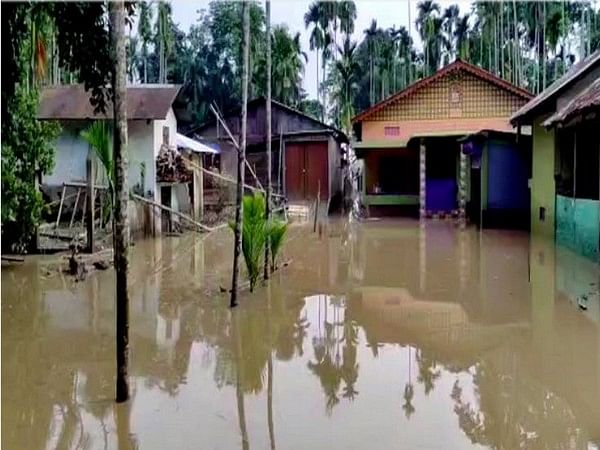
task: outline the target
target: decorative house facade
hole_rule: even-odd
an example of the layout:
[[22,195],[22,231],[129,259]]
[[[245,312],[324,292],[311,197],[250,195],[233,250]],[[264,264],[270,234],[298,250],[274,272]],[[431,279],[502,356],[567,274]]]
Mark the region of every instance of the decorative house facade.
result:
[[[348,139],[343,132],[301,112],[276,101],[272,101],[272,171],[271,175],[274,191],[283,193],[291,202],[313,201],[320,194],[321,202],[329,208],[341,196],[343,179],[344,154],[343,145],[348,144]],[[266,98],[260,97],[248,102],[247,143],[246,156],[250,166],[264,187],[266,183],[267,174],[266,153]],[[191,134],[205,141],[217,143],[220,149],[220,172],[234,178],[237,174],[237,152],[226,131],[218,123],[214,121],[194,130]],[[237,138],[240,132],[240,111],[231,111],[223,117],[232,134]],[[254,176],[247,166],[245,176],[246,184],[255,184]]]
[[[519,165],[519,174],[527,171],[527,156],[522,154],[513,136],[514,130],[509,121],[510,116],[532,97],[529,93],[482,69],[462,61],[458,60],[429,77],[421,80],[358,115],[352,120],[358,141],[353,145],[358,157],[364,161],[362,188],[362,200],[371,215],[380,215],[401,213],[418,214],[422,217],[439,214],[466,214],[469,201],[475,208],[474,217],[480,215],[485,223],[486,209],[491,206],[488,201],[489,185],[496,181],[488,176],[492,164]],[[503,208],[521,208],[526,193],[520,191],[513,202],[502,203]],[[491,159],[487,149],[493,136],[499,158]],[[478,148],[471,154],[464,148],[465,139],[471,137]],[[514,157],[503,158],[506,147]]]
[[542,93],[514,114],[511,120],[514,125],[532,125],[533,134],[532,151],[531,208],[532,233],[553,238],[559,243],[596,261],[600,261],[600,134],[598,130],[600,123],[600,51],[597,51],[571,68],[564,76],[551,85]]

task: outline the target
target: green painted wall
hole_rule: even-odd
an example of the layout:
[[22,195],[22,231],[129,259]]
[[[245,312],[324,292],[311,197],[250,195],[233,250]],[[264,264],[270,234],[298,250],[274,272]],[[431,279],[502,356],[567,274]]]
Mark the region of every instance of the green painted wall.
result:
[[[547,117],[539,117],[534,120],[532,132],[533,136],[532,172],[531,189],[531,233],[543,235],[554,238],[555,216],[555,150],[554,131],[545,129],[541,124]],[[545,220],[540,220],[540,208],[545,208]]]

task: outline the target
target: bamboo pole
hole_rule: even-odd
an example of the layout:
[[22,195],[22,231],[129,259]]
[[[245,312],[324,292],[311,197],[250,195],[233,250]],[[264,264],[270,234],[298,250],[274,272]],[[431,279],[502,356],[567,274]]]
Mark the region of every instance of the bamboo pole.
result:
[[[272,63],[271,58],[271,8],[270,0],[266,0],[266,24],[267,46],[267,91],[266,114],[266,121],[267,141],[266,145],[267,161],[267,179],[266,204],[266,221],[268,226],[271,214],[272,176],[271,169],[272,163],[271,159],[272,133],[272,123],[271,98],[272,94],[271,89],[271,67]],[[266,281],[269,277],[269,264],[270,240],[268,237],[265,242],[264,267],[263,277]]]
[[66,187],[64,183],[63,184],[63,188],[61,193],[61,197],[59,209],[57,216],[55,227],[58,228],[62,211],[63,205],[65,199]]
[[80,196],[81,192],[81,188],[78,188],[77,193],[77,194],[71,217],[69,225],[69,228],[72,228],[76,212],[79,201]]
[[248,93],[249,64],[250,30],[249,4],[245,0],[242,4],[243,18],[243,46],[242,83],[242,104],[241,127],[241,145],[238,146],[238,161],[236,203],[234,238],[234,249],[232,273],[232,284],[230,302],[230,307],[237,306],[238,285],[239,273],[239,259],[242,252],[243,205],[243,189],[245,173],[244,167],[246,146]]
[[149,199],[143,197],[137,194],[132,193],[131,195],[134,200],[140,201],[169,212],[170,213],[179,217],[198,227],[205,231],[213,231],[214,229],[203,224],[195,220],[183,213],[177,211],[171,208],[161,204]]
[[[222,117],[213,105],[210,105],[211,110],[215,115],[217,119],[222,125],[228,135],[229,138],[232,142],[234,146],[239,152],[240,146]],[[260,182],[254,170],[248,161],[244,159],[245,166],[247,167],[254,178],[256,182],[259,189],[264,192],[264,188]]]

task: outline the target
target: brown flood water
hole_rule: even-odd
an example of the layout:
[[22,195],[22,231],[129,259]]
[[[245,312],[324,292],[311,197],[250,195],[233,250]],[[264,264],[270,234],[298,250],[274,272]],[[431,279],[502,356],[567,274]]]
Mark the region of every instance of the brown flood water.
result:
[[114,272],[96,273],[80,284],[60,275],[48,275],[41,259],[2,269],[2,449],[328,449],[600,448],[600,270],[597,265],[519,232],[458,230],[449,224],[390,221],[329,225],[321,239],[301,226],[292,227],[282,259],[291,263],[277,272],[269,288],[259,287],[254,294],[243,293],[240,307],[230,312],[225,294],[218,294],[218,285],[228,283],[231,258],[231,237],[227,229],[203,239],[195,236],[140,242],[133,249],[131,268],[131,401],[126,405],[114,405]]

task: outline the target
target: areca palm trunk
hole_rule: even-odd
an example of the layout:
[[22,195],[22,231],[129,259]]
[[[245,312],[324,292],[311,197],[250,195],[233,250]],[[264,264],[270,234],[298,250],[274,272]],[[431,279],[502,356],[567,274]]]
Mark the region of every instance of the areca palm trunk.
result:
[[[272,67],[271,55],[270,4],[270,0],[266,0],[266,24],[267,46],[266,68],[267,72],[267,92],[266,115],[266,126],[267,140],[266,144],[267,162],[267,179],[266,202],[266,207],[265,211],[267,224],[269,222],[271,214],[271,192],[272,188],[271,171],[271,143],[272,145],[271,137],[272,133],[271,112],[271,65]],[[265,244],[265,255],[263,276],[266,281],[269,277],[269,261],[270,239],[266,239]]]
[[115,170],[114,221],[114,263],[116,275],[116,358],[117,362],[116,395],[117,402],[126,401],[129,397],[128,369],[129,351],[129,321],[128,288],[129,224],[127,211],[129,195],[127,172],[128,167],[127,146],[128,133],[127,122],[126,61],[124,28],[125,24],[124,4],[122,0],[109,3],[112,46],[115,64],[115,68],[113,84],[114,96],[113,104],[114,110],[113,158]]
[[239,262],[242,244],[243,198],[244,175],[245,169],[244,165],[245,161],[247,118],[248,88],[248,81],[250,34],[249,6],[246,0],[242,3],[243,25],[243,49],[242,78],[242,101],[241,124],[241,135],[238,152],[236,202],[234,234],[234,249],[232,275],[232,284],[230,302],[230,307],[236,307],[237,303],[239,272]]

